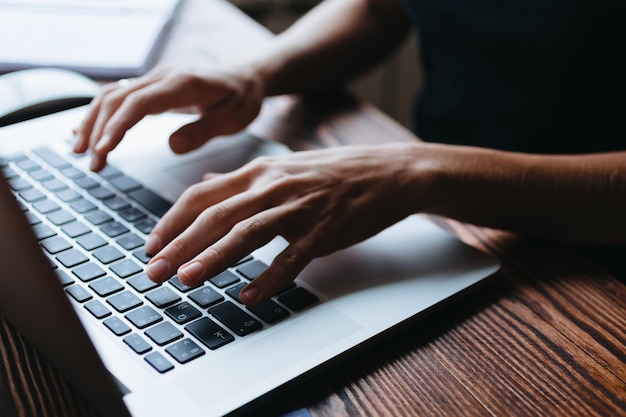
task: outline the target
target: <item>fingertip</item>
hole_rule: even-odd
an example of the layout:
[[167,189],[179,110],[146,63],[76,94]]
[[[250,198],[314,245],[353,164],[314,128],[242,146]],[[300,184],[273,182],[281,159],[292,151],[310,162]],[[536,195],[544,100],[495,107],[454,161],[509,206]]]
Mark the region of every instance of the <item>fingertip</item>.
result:
[[242,289],[239,296],[241,301],[246,305],[253,305],[257,304],[261,296],[261,291],[259,287],[251,283]]
[[182,283],[189,286],[193,286],[201,282],[204,275],[206,269],[202,263],[198,260],[194,260],[180,267],[177,273],[178,277]]
[[170,147],[174,153],[178,154],[182,154],[188,152],[193,149],[192,144],[190,140],[187,136],[180,134],[173,134],[170,138],[169,143]]
[[155,254],[160,250],[162,246],[162,242],[160,238],[160,236],[155,233],[151,233],[148,237],[145,243],[145,249],[146,253],[154,255]]
[[166,279],[166,275],[169,268],[169,262],[164,258],[153,258],[148,264],[146,270],[146,274],[148,278],[154,282],[160,283]]

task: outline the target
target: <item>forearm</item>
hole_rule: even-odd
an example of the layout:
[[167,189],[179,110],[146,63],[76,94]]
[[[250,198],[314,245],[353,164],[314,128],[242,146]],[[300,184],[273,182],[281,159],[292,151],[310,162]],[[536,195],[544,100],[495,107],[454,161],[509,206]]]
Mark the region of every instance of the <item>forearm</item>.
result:
[[569,156],[543,156],[459,147],[435,145],[427,145],[423,158],[430,160],[428,164],[434,190],[432,204],[427,211],[474,224],[515,231],[523,234],[571,242],[626,244],[626,152]]
[[275,41],[245,65],[261,77],[266,96],[290,93],[315,92],[339,86],[380,62],[395,50],[408,32],[409,24],[401,6],[397,0],[327,0],[319,5],[288,29],[277,37]]

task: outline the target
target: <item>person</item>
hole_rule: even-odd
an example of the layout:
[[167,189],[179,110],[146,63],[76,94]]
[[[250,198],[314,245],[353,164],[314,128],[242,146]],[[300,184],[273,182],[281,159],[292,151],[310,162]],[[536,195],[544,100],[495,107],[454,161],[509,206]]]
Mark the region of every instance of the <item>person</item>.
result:
[[258,304],[284,288],[313,259],[355,244],[415,212],[431,213],[475,224],[559,241],[619,245],[626,243],[626,151],[622,126],[624,65],[619,58],[624,45],[623,2],[616,0],[529,1],[387,0],[328,0],[321,3],[249,60],[223,68],[158,68],[127,83],[111,84],[93,101],[88,114],[76,130],[75,152],[92,151],[92,169],[98,171],[127,130],[147,115],[178,109],[193,110],[199,118],[171,134],[170,147],[179,154],[201,147],[210,138],[243,130],[257,115],[265,97],[289,93],[311,93],[339,87],[388,58],[416,26],[425,70],[425,85],[417,100],[415,132],[424,141],[311,150],[278,157],[263,157],[227,174],[208,173],[204,180],[186,190],[150,233],[144,248],[153,255],[146,272],[151,279],[160,283],[175,274],[190,287],[216,274],[276,236],[283,236],[289,245],[260,276],[242,290],[240,298],[247,305]]

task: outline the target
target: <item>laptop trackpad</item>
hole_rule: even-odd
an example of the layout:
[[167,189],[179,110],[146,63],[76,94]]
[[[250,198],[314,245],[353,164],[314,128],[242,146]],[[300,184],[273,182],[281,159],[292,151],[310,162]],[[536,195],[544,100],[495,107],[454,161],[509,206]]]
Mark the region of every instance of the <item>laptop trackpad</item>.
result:
[[[249,389],[263,390],[264,380],[280,384],[291,379],[287,376],[299,375],[330,358],[335,357],[341,346],[334,346],[363,327],[330,306],[321,306],[293,321],[288,320],[255,340],[205,366],[194,371],[175,381],[174,385],[197,401],[201,408],[208,407],[236,393],[239,395]],[[259,358],[258,352],[264,352],[263,358]],[[206,378],[211,374],[216,378]],[[286,377],[284,381],[279,380]]]

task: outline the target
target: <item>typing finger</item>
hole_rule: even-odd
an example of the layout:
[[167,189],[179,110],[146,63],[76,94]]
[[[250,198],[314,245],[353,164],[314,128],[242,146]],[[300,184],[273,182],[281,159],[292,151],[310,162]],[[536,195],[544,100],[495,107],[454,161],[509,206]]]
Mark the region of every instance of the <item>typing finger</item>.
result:
[[243,303],[250,306],[256,305],[264,301],[277,294],[288,286],[312,260],[309,249],[301,240],[290,245],[277,255],[269,267],[249,284],[243,288],[240,294],[240,298]]
[[150,253],[155,254],[192,224],[197,217],[207,208],[247,189],[248,182],[240,176],[235,176],[231,174],[216,175],[211,181],[204,181],[193,185],[186,189],[174,204],[152,230],[146,244],[146,250]]

